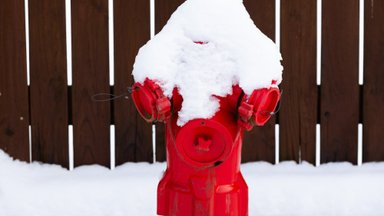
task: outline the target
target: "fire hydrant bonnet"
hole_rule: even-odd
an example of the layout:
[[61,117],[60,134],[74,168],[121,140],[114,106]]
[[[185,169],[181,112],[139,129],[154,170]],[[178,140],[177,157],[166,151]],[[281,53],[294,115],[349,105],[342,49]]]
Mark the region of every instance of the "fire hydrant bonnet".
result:
[[155,81],[162,89],[166,97],[171,98],[173,89],[177,88],[183,99],[183,104],[178,116],[177,125],[182,126],[191,120],[200,118],[207,119],[213,117],[219,108],[219,102],[217,98],[232,94],[232,85],[239,85],[247,95],[251,95],[254,89],[270,88],[274,79],[278,85],[282,78],[281,54],[275,44],[254,25],[241,0],[188,0],[182,4],[172,16],[165,27],[159,33],[140,49],[135,61],[133,73],[135,81],[143,84],[147,78]]

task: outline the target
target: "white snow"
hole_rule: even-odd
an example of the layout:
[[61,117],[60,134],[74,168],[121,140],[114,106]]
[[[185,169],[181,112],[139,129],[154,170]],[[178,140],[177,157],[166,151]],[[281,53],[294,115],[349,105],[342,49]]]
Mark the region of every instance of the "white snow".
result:
[[[256,89],[270,87],[273,79],[280,83],[282,79],[281,55],[276,45],[255,26],[244,6],[242,0],[187,0],[173,14],[164,28],[158,34],[139,50],[134,66],[133,75],[136,82],[143,82],[147,78],[154,80],[160,85],[166,96],[171,97],[173,90],[176,86],[183,97],[182,108],[179,113],[178,125],[181,126],[190,120],[197,118],[210,118],[215,114],[219,107],[218,99],[212,96],[225,96],[232,93],[232,85],[238,84],[249,95]],[[193,42],[204,42],[204,44],[197,44]]]
[[[77,168],[73,171],[68,171],[58,166],[34,163],[29,164],[13,160],[0,150],[0,216],[7,216],[141,216],[154,216],[156,209],[156,187],[165,167],[164,163],[149,164],[145,163],[128,163],[111,170],[98,166],[85,166]],[[249,187],[249,215],[298,216],[365,216],[384,215],[384,163],[370,163],[357,167],[347,163],[326,164],[317,168],[305,163],[298,165],[292,162],[286,162],[276,165],[260,162],[243,164],[242,170]]]

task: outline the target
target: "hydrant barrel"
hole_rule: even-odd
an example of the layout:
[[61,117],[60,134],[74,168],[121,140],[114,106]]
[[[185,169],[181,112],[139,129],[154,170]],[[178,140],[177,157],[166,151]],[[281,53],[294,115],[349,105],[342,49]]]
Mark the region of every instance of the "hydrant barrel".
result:
[[172,98],[165,97],[159,87],[154,81],[148,79],[142,84],[138,83],[134,84],[132,96],[135,104],[141,116],[149,122],[158,121],[165,122],[166,128],[167,169],[158,186],[157,211],[158,215],[193,216],[207,215],[212,216],[248,216],[248,189],[240,171],[241,149],[243,129],[248,129],[254,125],[263,125],[269,118],[275,108],[280,96],[278,88],[274,87],[266,89],[255,90],[250,96],[246,95],[239,86],[233,86],[232,94],[225,97],[216,97],[220,104],[220,108],[213,117],[205,119],[201,118],[191,120],[182,126],[177,125],[178,113],[181,110],[183,99],[175,87]]

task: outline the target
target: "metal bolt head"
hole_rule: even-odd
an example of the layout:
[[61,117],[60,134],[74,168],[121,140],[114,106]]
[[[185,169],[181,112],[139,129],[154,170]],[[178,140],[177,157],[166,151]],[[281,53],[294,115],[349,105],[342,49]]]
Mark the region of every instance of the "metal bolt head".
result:
[[207,152],[210,151],[210,148],[212,144],[212,140],[209,138],[202,137],[198,137],[196,148],[199,151]]

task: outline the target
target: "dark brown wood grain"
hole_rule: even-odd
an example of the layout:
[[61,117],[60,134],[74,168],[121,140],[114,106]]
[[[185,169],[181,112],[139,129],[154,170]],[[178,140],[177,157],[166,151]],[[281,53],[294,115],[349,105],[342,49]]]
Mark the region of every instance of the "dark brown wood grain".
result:
[[29,0],[30,62],[30,77],[31,81],[30,90],[30,96],[32,128],[32,159],[48,163],[59,164],[64,167],[69,168],[68,153],[68,131],[67,78],[66,55],[65,3],[65,0]]
[[[130,1],[122,0],[114,0],[114,36],[115,78],[115,93],[119,94],[127,91],[127,87],[132,85],[134,81],[132,75],[133,65],[139,48],[147,42],[150,38],[150,16],[149,1],[135,0]],[[116,165],[124,163],[128,161],[144,161],[153,162],[152,135],[152,127],[150,123],[145,122],[137,112],[132,100],[119,99],[114,101],[115,129],[116,129],[115,144]]]
[[[275,124],[276,120],[275,117],[272,117],[267,124],[262,127],[255,127],[251,132],[245,132],[244,137],[243,143],[242,158],[242,162],[257,161],[266,161],[271,163],[275,163]],[[265,0],[244,0],[244,4],[247,10],[257,27],[272,40],[276,39],[275,38],[275,1]]]
[[283,80],[281,87],[285,93],[281,99],[282,107],[279,114],[280,134],[280,161],[289,160],[294,160],[297,162],[304,160],[313,164],[315,163],[316,147],[317,100],[316,69],[316,0],[281,0],[281,49],[284,69]]
[[357,160],[357,129],[359,114],[359,98],[358,75],[358,56],[359,0],[322,0],[322,71],[321,94],[321,163],[337,161],[347,161],[356,164]]
[[372,161],[384,161],[384,146],[383,142],[384,138],[384,134],[382,131],[384,127],[384,44],[384,1],[365,0],[365,8],[364,47],[364,88],[363,131],[363,161],[367,162]]
[[25,29],[24,0],[2,0],[0,3],[0,148],[15,158],[25,161],[29,161],[29,151],[28,128],[29,121],[28,102],[28,89],[27,82],[26,59]]
[[71,2],[72,20],[72,45],[73,67],[73,84],[72,91],[74,142],[74,165],[78,166],[86,164],[98,164],[109,167],[110,165],[110,103],[92,101],[92,96],[98,93],[110,93],[109,82],[108,36],[108,0],[77,0]]
[[[185,1],[183,0],[156,0],[155,3],[155,32],[158,33],[164,26],[165,25],[172,14],[177,8],[179,6]],[[156,160],[159,161],[164,161],[166,160],[165,137],[165,127],[163,123],[159,123],[157,124],[156,125]]]

